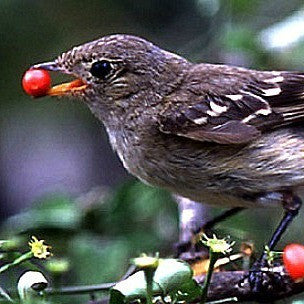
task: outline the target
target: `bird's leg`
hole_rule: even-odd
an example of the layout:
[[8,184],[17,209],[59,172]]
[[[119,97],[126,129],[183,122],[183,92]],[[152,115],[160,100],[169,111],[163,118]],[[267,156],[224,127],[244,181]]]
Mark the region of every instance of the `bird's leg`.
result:
[[[273,250],[290,224],[294,218],[298,213],[302,203],[301,199],[297,196],[288,193],[283,195],[283,206],[285,211],[283,217],[272,236],[268,244],[269,250]],[[249,282],[251,286],[253,292],[259,293],[267,289],[267,279],[265,280],[265,276],[261,270],[261,268],[267,266],[267,254],[264,252],[259,260],[257,260],[251,269],[249,276]]]
[[285,212],[283,217],[277,228],[272,236],[271,240],[269,241],[268,246],[270,250],[273,250],[274,248],[281,238],[281,237],[286,230],[287,228],[294,218],[298,213],[302,203],[301,199],[297,196],[289,196],[285,201],[284,199],[283,205]]
[[212,229],[215,225],[223,221],[245,209],[246,208],[240,207],[234,207],[236,208],[232,208],[226,211],[225,211],[212,219],[208,221],[201,227],[196,231],[194,231],[195,234],[199,234],[202,231],[204,231]]
[[206,207],[205,205],[180,196],[175,196],[176,201],[178,202],[179,218],[179,242],[175,246],[175,252],[177,257],[187,260],[192,258],[197,255],[192,241],[193,237],[193,231],[196,231],[198,227],[203,225],[205,221],[204,220],[208,215],[209,211],[209,207]]

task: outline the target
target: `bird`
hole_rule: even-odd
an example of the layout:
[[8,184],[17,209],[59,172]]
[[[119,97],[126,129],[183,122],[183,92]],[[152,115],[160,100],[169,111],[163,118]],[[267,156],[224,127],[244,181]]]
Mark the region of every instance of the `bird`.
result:
[[33,68],[59,72],[74,76],[75,80],[53,86],[46,94],[52,96],[66,96],[82,100],[103,124],[107,132],[111,146],[118,155],[126,170],[145,183],[168,190],[173,193],[200,203],[205,203],[213,206],[234,208],[275,207],[281,204],[285,212],[282,220],[269,243],[270,249],[274,248],[284,231],[298,212],[301,205],[301,191],[304,184],[304,73],[291,71],[261,71],[228,65],[205,63],[193,63],[181,56],[163,49],[140,37],[124,34],[114,34],[74,47],[60,55],[52,61],[36,64]]

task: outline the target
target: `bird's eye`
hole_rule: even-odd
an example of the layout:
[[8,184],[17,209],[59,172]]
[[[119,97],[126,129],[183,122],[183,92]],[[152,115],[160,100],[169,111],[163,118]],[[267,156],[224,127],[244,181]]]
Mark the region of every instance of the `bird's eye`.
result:
[[109,74],[112,69],[111,63],[105,60],[101,60],[103,61],[98,61],[93,63],[91,69],[90,68],[90,73],[94,76],[98,78],[103,78]]

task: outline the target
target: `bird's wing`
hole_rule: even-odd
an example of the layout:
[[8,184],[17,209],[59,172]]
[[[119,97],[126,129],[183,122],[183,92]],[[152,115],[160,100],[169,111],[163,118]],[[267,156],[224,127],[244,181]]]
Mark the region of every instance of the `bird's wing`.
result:
[[194,102],[183,102],[181,99],[176,102],[168,102],[166,107],[159,116],[159,127],[162,132],[185,137],[199,141],[208,141],[223,144],[238,144],[247,143],[260,136],[262,132],[304,120],[304,74],[289,72],[257,72],[252,77],[242,78],[239,79],[240,83],[235,82],[232,86],[221,87],[218,91],[214,86],[212,90],[202,93],[200,98],[195,98]]

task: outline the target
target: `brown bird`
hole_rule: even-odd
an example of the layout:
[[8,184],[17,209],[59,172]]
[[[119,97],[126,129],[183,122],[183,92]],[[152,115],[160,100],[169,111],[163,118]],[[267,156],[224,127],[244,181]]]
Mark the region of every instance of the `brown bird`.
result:
[[304,119],[304,73],[281,71],[259,71],[223,65],[192,63],[182,57],[164,50],[145,40],[134,36],[124,35],[112,35],[72,48],[53,61],[36,65],[33,67],[75,75],[77,80],[51,88],[48,94],[70,96],[83,100],[98,119],[102,121],[107,131],[112,146],[128,171],[146,183],[167,189],[172,192],[196,201],[217,206],[240,207],[261,207],[276,206],[279,202],[285,209],[284,217],[268,246],[272,249],[291,220],[298,212],[301,202],[298,195],[304,183],[304,130],[301,124]]

